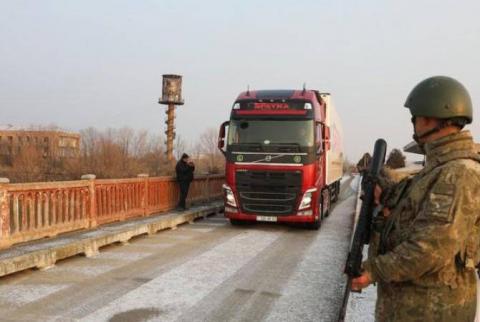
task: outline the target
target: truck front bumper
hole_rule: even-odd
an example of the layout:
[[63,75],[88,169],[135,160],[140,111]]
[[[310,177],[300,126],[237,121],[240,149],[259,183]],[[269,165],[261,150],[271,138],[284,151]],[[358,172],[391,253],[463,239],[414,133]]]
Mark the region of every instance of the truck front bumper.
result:
[[[271,215],[266,215],[264,214],[260,215],[246,214],[239,212],[231,212],[225,209],[225,217],[230,219],[246,221],[274,222],[309,223],[313,222],[318,219],[318,215],[301,215],[303,214],[297,215],[297,214],[277,216]],[[275,220],[271,219],[275,218]]]

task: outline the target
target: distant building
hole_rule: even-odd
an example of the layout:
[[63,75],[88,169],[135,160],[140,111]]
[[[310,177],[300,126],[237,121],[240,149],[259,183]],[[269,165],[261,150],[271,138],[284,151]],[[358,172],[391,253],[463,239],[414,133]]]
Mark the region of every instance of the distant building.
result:
[[21,128],[8,125],[6,126],[0,126],[0,156],[3,160],[10,159],[25,149],[32,147],[36,148],[45,157],[50,157],[58,159],[65,158],[74,158],[79,156],[80,142],[80,134],[56,129],[44,129]]

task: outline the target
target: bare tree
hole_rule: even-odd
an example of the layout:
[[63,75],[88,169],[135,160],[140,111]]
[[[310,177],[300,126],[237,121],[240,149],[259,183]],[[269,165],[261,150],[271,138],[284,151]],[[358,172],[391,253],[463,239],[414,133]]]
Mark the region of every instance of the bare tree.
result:
[[14,182],[28,182],[39,181],[43,179],[44,175],[47,170],[45,157],[42,152],[38,147],[32,146],[24,146],[26,147],[21,147],[17,154],[13,155],[11,174],[10,172],[9,178]]
[[361,173],[367,170],[370,164],[372,156],[367,152],[362,157],[357,163],[357,168],[360,173]]
[[399,149],[393,149],[390,153],[387,159],[386,164],[386,165],[392,169],[396,169],[405,167],[405,162],[406,158],[403,154]]
[[206,168],[205,170],[209,173],[219,173],[223,171],[225,163],[224,157],[218,148],[218,131],[214,128],[208,128],[200,135],[199,140],[197,146],[198,158],[206,163]]
[[[136,131],[129,128],[100,130],[91,127],[80,131],[81,141],[80,154],[75,158],[55,158],[44,154],[42,150],[33,150],[27,146],[22,147],[22,151],[16,151],[7,158],[7,152],[10,147],[6,144],[0,145],[0,153],[5,152],[4,157],[0,158],[0,175],[10,178],[14,182],[42,181],[55,180],[77,180],[82,174],[91,173],[96,174],[97,178],[118,178],[133,177],[140,173],[147,173],[152,176],[169,175],[173,173],[174,167],[168,162],[164,153],[164,137],[160,135],[151,135],[146,130]],[[189,144],[179,136],[175,143],[176,153],[178,158],[185,152],[189,153]]]
[[184,152],[188,154],[187,149],[188,151],[189,146],[187,141],[183,139],[183,137],[179,135],[176,135],[175,141],[174,144],[174,154],[176,159],[179,160]]
[[343,164],[343,172],[346,174],[350,174],[354,168],[354,164],[351,163],[348,159],[349,158],[345,158]]
[[136,157],[141,157],[145,155],[149,152],[149,138],[148,131],[144,130],[140,130],[133,136],[133,140],[130,151],[131,154]]

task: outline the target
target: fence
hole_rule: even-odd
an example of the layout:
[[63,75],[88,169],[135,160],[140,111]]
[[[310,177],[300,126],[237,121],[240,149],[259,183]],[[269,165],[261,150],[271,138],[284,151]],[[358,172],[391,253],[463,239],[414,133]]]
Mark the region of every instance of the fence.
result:
[[[92,176],[84,180],[79,181],[14,184],[0,183],[0,248],[5,248],[17,243],[53,236],[62,233],[83,229],[88,229],[112,222],[125,220],[136,217],[147,216],[174,208],[178,201],[178,187],[173,177],[155,177],[141,176],[131,179],[97,180]],[[221,186],[225,178],[221,175],[197,177],[192,183],[189,194],[188,201],[193,203],[210,201],[220,198],[222,194]]]

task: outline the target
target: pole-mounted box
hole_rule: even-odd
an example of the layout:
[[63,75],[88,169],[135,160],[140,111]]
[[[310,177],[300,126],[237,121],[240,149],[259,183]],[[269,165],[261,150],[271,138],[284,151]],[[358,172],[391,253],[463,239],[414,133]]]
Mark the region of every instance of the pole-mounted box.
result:
[[183,105],[184,101],[182,97],[182,76],[178,75],[170,74],[163,74],[162,96],[159,100],[159,104],[171,105],[169,104],[178,105]]

